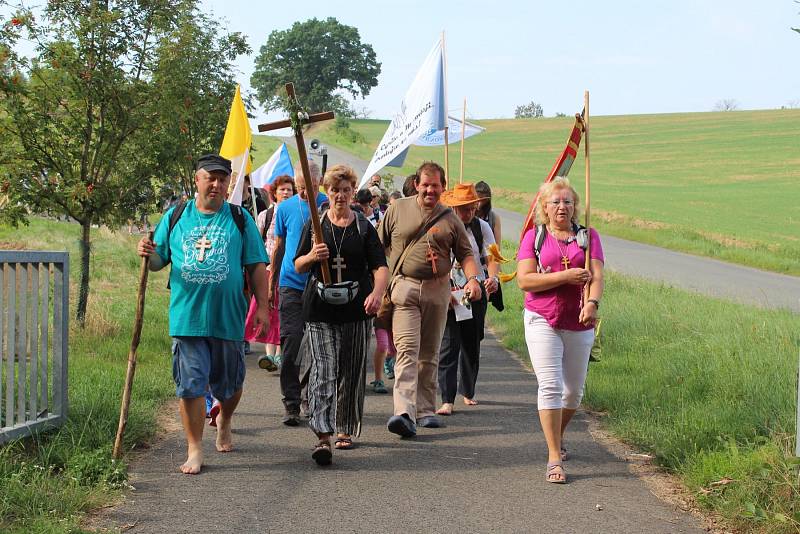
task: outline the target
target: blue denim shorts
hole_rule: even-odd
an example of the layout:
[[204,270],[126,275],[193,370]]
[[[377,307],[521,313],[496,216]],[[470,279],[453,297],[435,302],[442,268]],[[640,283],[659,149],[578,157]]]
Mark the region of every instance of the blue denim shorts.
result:
[[203,398],[208,388],[216,399],[224,401],[232,397],[234,393],[242,388],[245,376],[244,349],[242,342],[226,340],[210,337],[181,337],[173,337],[172,351],[173,355],[173,376],[176,386],[176,395],[180,398]]

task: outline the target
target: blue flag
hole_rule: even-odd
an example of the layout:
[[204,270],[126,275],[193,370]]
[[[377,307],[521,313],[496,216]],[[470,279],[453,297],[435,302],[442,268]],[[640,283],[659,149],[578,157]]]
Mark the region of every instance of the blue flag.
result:
[[269,159],[267,162],[251,173],[251,182],[254,187],[262,188],[272,183],[278,176],[287,175],[294,177],[294,172],[292,164],[286,144],[282,143],[281,145]]

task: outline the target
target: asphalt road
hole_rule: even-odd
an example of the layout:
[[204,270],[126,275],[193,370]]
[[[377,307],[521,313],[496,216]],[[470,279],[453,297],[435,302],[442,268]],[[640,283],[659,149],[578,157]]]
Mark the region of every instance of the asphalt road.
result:
[[206,465],[201,476],[181,475],[176,468],[184,460],[185,448],[181,432],[173,432],[141,456],[131,467],[133,489],[124,504],[105,513],[99,526],[115,526],[131,533],[266,532],[296,533],[323,532],[451,533],[456,532],[560,532],[669,533],[705,531],[695,518],[657,499],[639,478],[631,473],[625,460],[615,457],[589,435],[585,415],[579,413],[565,440],[572,457],[564,464],[570,483],[560,486],[544,482],[546,448],[536,412],[536,386],[534,376],[490,337],[484,343],[476,407],[465,407],[458,397],[455,414],[447,419],[444,429],[421,429],[416,439],[402,440],[385,429],[386,418],[391,414],[391,395],[367,394],[363,432],[352,451],[335,451],[332,465],[321,469],[309,458],[315,438],[307,427],[288,428],[280,423],[281,409],[278,376],[256,368],[255,357],[250,357],[245,391],[235,423],[235,453],[215,453],[211,427],[204,437]]

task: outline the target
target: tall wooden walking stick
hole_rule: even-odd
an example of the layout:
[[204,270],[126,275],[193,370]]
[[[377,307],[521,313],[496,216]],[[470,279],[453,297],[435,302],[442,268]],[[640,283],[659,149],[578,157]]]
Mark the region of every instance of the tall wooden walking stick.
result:
[[[590,135],[589,90],[584,92],[584,137],[585,159],[585,226],[587,230],[587,244],[585,258],[585,269],[590,271],[591,263],[591,256],[590,207]],[[583,299],[584,306],[589,296],[589,292],[590,284],[586,284]]]
[[[113,458],[118,459],[121,457],[122,442],[127,423],[132,388],[136,365],[137,352],[142,328],[146,289],[149,269],[148,268],[149,257],[143,257],[141,263],[135,320],[131,344],[128,356],[128,361],[126,377],[123,390],[120,414],[117,432],[112,453]],[[149,231],[148,238],[152,242],[154,233]]]
[[[295,138],[308,200],[310,216],[314,233],[314,240],[316,244],[323,242],[321,225],[316,204],[316,196],[317,192],[312,183],[305,144],[302,129],[303,125],[320,121],[334,119],[334,112],[325,112],[313,114],[306,113],[299,105],[295,92],[293,83],[289,82],[284,85],[288,97],[287,104],[287,110],[290,115],[289,119],[258,125],[259,132],[269,131],[288,127],[292,127]],[[320,264],[324,284],[329,285],[332,281],[327,261]]]

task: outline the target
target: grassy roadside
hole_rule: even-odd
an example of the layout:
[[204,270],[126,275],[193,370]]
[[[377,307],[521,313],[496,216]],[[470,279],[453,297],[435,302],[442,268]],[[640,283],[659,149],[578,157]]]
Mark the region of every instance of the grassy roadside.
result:
[[[796,185],[800,172],[797,156],[800,110],[770,110],[729,113],[682,113],[657,115],[599,116],[592,119],[592,190],[593,221],[602,233],[782,273],[800,275],[800,208]],[[487,129],[485,133],[466,140],[465,180],[485,179],[492,185],[499,206],[526,214],[535,191],[563,147],[573,119],[567,118],[476,121]],[[335,133],[328,123],[315,129],[313,135],[369,161],[389,121],[353,120],[350,127],[365,137],[366,143],[355,143]],[[403,169],[386,168],[386,172],[407,175],[425,158],[443,162],[443,147],[412,147]],[[581,148],[570,177],[579,192],[583,190],[583,152]],[[458,175],[459,145],[453,144],[450,151],[452,176]]]
[[[127,232],[113,233],[104,228],[92,230],[93,245],[91,290],[86,329],[80,330],[72,321],[69,341],[69,390],[70,410],[68,422],[59,430],[0,447],[0,532],[80,532],[80,522],[85,513],[115,500],[127,481],[126,463],[111,461],[111,449],[117,426],[121,393],[131,336],[140,263],[135,253],[136,236],[128,236]],[[168,297],[165,273],[150,273],[145,316],[125,445],[129,449],[148,441],[155,432],[156,415],[165,400],[173,395],[167,316]],[[73,224],[33,218],[30,226],[15,229],[0,225],[0,249],[69,250],[73,259],[78,257],[78,227]],[[72,287],[71,295],[74,307],[75,284],[80,272],[73,260],[70,276]]]
[[[754,531],[791,532],[800,531],[800,474],[793,454],[800,317],[788,312],[763,310],[699,296],[673,288],[611,273],[608,277],[602,312],[601,362],[591,364],[584,404],[606,414],[604,424],[620,438],[655,455],[661,465],[678,475],[702,505],[721,514],[733,527]],[[506,310],[501,314],[490,308],[489,321],[504,345],[527,360],[521,313],[524,296],[511,281],[504,292]],[[514,250],[514,244],[505,241],[504,250]]]

